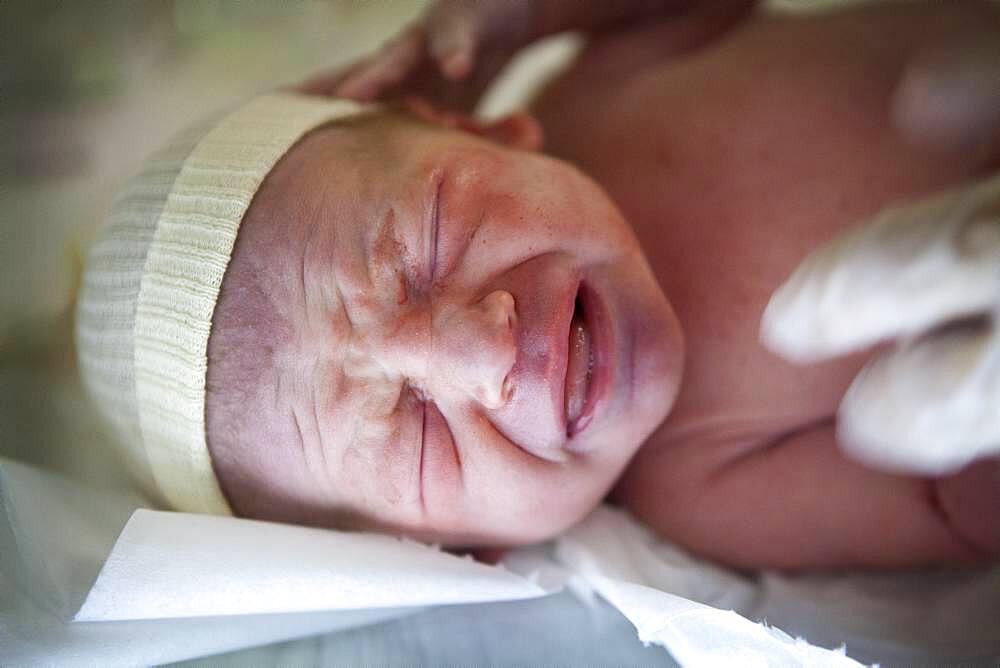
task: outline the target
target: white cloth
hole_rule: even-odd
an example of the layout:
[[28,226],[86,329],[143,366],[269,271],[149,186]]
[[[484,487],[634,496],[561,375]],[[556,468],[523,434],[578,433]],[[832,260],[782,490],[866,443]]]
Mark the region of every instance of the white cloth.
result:
[[619,511],[603,507],[557,540],[511,553],[500,567],[489,567],[421,545],[385,537],[261,523],[243,519],[134,510],[142,501],[125,493],[99,491],[14,462],[0,460],[0,661],[5,663],[133,665],[175,661],[379,622],[437,604],[526,600],[568,587],[583,599],[598,594],[633,623],[641,640],[660,646],[684,665],[853,666],[852,658],[867,661],[986,661],[1000,658],[1000,640],[993,622],[1000,617],[1000,570],[874,576],[852,575],[792,578],[770,573],[753,580],[686,555]]

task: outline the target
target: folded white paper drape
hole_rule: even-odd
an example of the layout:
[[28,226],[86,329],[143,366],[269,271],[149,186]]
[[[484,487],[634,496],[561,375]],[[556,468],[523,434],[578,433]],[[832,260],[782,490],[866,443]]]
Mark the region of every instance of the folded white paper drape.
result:
[[531,581],[502,569],[438,551],[421,544],[384,535],[351,533],[225,517],[139,510],[132,515],[75,620],[92,621],[409,607],[530,598],[548,593]]

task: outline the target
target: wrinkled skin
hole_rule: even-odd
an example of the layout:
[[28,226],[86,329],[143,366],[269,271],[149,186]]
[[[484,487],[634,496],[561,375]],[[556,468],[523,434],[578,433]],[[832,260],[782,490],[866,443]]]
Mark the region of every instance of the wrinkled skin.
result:
[[[244,220],[215,315],[209,349],[208,443],[224,490],[238,515],[328,526],[377,528],[450,544],[512,544],[545,538],[573,523],[600,501],[643,439],[662,420],[677,390],[682,354],[679,328],[628,226],[596,185],[562,162],[389,112],[347,126],[335,125],[312,132],[282,159],[263,184]],[[580,289],[595,300],[585,310],[603,314],[608,345],[597,351],[600,325],[593,322],[591,385],[606,377],[589,418],[579,419],[587,376],[570,342],[572,316]]]

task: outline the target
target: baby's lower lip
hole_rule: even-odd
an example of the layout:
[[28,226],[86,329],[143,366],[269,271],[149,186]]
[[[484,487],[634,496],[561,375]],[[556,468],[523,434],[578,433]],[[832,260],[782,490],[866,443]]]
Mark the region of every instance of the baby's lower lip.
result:
[[[578,332],[575,327],[571,327],[571,336],[580,336],[579,340],[570,340],[570,363],[567,375],[567,435],[570,439],[569,448],[574,450],[573,438],[583,433],[592,422],[598,406],[602,403],[611,386],[612,354],[613,349],[611,323],[604,299],[588,284],[581,284],[578,295],[582,308],[582,318],[574,318],[574,324],[583,320]],[[569,370],[575,371],[575,375],[571,379]],[[575,384],[570,393],[570,380]]]

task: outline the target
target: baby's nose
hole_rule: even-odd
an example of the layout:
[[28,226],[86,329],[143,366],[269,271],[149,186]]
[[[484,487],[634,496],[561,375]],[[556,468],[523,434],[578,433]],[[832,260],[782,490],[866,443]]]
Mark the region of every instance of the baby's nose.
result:
[[447,314],[437,325],[435,352],[428,374],[429,378],[446,385],[449,391],[458,391],[473,398],[488,409],[501,408],[509,399],[512,391],[509,375],[516,358],[515,328],[517,323],[514,297],[508,291],[494,291],[478,302]]

